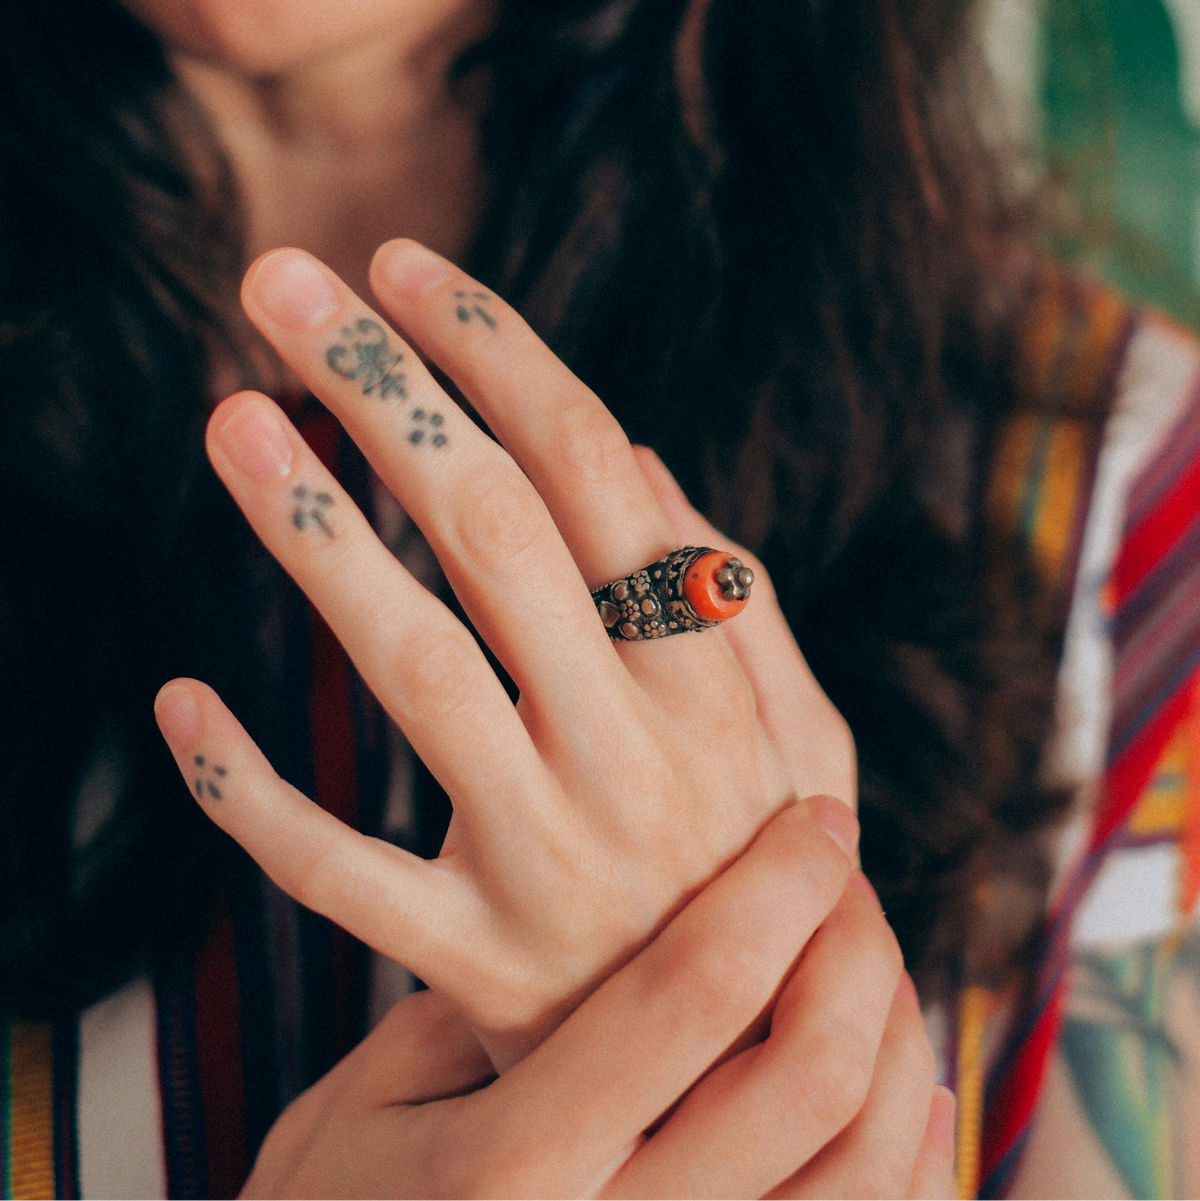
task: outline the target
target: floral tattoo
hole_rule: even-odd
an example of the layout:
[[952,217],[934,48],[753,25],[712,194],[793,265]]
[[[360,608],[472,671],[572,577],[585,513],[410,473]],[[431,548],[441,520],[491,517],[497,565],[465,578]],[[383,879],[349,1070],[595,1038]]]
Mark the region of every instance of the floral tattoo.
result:
[[378,322],[368,319],[360,319],[353,326],[341,329],[342,341],[331,346],[326,353],[327,364],[337,374],[349,380],[361,382],[362,395],[377,394],[382,400],[394,395],[404,399],[407,395],[404,373],[394,370],[404,357],[401,353],[391,351],[387,332]]

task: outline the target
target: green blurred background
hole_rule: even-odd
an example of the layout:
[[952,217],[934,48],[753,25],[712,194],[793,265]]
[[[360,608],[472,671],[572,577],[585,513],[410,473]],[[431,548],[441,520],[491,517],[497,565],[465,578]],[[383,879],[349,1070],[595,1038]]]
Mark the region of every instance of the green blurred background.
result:
[[1200,0],[988,0],[984,9],[984,43],[1019,129],[1037,145],[1052,193],[1062,199],[1060,227],[1053,250],[1112,282],[1126,292],[1158,306],[1200,330]]

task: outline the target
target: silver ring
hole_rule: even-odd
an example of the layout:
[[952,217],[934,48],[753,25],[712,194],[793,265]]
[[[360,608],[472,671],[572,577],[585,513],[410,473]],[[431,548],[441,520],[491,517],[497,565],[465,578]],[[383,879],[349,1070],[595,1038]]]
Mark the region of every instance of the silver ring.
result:
[[640,641],[712,628],[740,611],[748,601],[754,573],[734,556],[705,547],[686,547],[673,551],[660,561],[592,590],[592,596],[601,619],[612,639],[619,641]]

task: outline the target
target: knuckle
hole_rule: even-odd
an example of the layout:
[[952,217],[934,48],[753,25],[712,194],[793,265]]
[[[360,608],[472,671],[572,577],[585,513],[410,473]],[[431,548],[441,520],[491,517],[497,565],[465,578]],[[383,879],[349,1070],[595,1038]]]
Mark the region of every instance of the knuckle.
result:
[[936,1081],[938,1070],[937,1057],[927,1032],[919,1007],[915,1003],[906,1022],[901,1036],[903,1040],[911,1077],[915,1081],[927,1086],[931,1092]]
[[833,1134],[843,1129],[859,1112],[867,1096],[873,1074],[874,1056],[856,1030],[843,1024],[836,1024],[822,1032],[822,1036],[815,1042],[818,1050],[809,1060],[801,1079],[804,1121],[814,1123],[816,1128]]
[[527,1161],[529,1153],[491,1123],[484,1123],[483,1128],[470,1130],[466,1139],[456,1139],[453,1146],[447,1146],[438,1154],[430,1172],[433,1195],[451,1198],[484,1197],[516,1197],[532,1195],[533,1184],[531,1166]]
[[282,868],[273,875],[282,889],[306,907],[320,913],[328,914],[337,908],[337,900],[342,894],[345,881],[339,857],[310,846],[284,861]]
[[432,632],[427,629],[412,630],[398,648],[395,675],[401,681],[400,698],[402,706],[428,720],[448,719],[468,709],[474,701],[478,648],[464,628]]
[[622,480],[637,469],[628,438],[611,414],[594,398],[564,403],[557,416],[553,431],[556,457],[565,469],[577,477],[590,483],[605,484]]
[[877,902],[872,898],[854,891],[854,902],[849,908],[839,907],[847,954],[858,966],[863,978],[878,982],[881,999],[886,993],[886,1001],[890,1005],[903,965],[903,955],[897,940]]
[[905,1191],[911,1177],[913,1164],[900,1146],[890,1146],[877,1150],[875,1158],[864,1161],[854,1179],[854,1196],[866,1198],[890,1198],[913,1195]]
[[540,542],[547,521],[544,507],[526,478],[510,460],[500,460],[470,474],[462,481],[455,508],[455,524],[458,540],[475,559],[491,562],[498,557],[506,559],[521,558]]
[[768,998],[770,991],[759,979],[763,970],[751,957],[738,955],[729,945],[717,947],[704,934],[680,942],[671,969],[659,983],[659,993],[667,1003],[677,1008],[680,996],[685,998],[690,1026],[698,1032],[722,1033],[733,1022],[752,1019]]

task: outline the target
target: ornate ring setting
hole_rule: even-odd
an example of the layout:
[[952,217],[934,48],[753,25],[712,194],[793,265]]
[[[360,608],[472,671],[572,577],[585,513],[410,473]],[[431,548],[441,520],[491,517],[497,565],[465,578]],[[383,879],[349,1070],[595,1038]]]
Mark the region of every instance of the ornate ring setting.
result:
[[629,575],[594,589],[591,593],[600,616],[612,640],[639,641],[710,628],[742,611],[748,601],[754,573],[731,554],[703,547],[685,547],[672,552],[663,559]]

